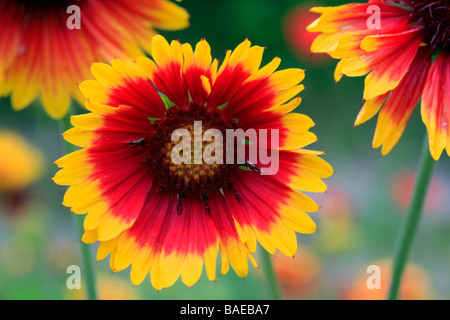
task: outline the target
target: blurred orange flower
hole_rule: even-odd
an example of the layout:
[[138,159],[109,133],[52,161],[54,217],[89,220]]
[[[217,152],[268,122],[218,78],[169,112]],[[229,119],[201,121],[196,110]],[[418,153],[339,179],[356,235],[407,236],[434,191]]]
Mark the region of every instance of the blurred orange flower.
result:
[[11,131],[0,128],[0,193],[7,194],[13,194],[22,191],[28,187],[39,178],[43,171],[43,155],[41,151],[31,145],[20,135]]
[[318,32],[315,33],[306,31],[306,27],[318,18],[319,14],[310,11],[311,7],[320,5],[316,2],[311,2],[313,3],[301,4],[289,10],[283,20],[283,31],[285,40],[294,52],[295,56],[304,61],[316,63],[321,63],[327,61],[328,55],[324,54],[312,54],[310,50],[312,44],[315,39],[320,33]]
[[[410,203],[416,178],[416,172],[413,170],[405,169],[396,173],[392,179],[391,186],[391,191],[390,193],[394,202],[405,212]],[[432,178],[425,204],[424,213],[432,213],[442,207],[445,200],[445,195],[448,194],[445,183],[441,178],[436,175]]]
[[[138,300],[140,296],[137,288],[130,284],[129,281],[124,279],[119,276],[113,275],[114,274],[108,275],[101,274],[97,279],[98,285],[98,300]],[[86,300],[86,295],[83,289],[79,290],[74,289],[66,291],[66,295],[67,299],[74,300]]]
[[[369,289],[367,285],[367,279],[372,275],[365,273],[357,276],[343,291],[343,299],[352,300],[385,300],[388,295],[389,288],[391,281],[391,271],[392,273],[391,262],[388,259],[373,263],[380,267],[380,289]],[[406,268],[403,275],[403,278],[399,292],[399,299],[404,300],[424,300],[433,299],[434,294],[432,290],[427,271],[414,264],[410,263]]]
[[315,293],[318,288],[318,281],[322,269],[320,261],[316,254],[308,248],[303,246],[298,249],[297,254],[293,257],[289,257],[282,255],[272,258],[276,275],[285,299],[297,299],[303,296],[310,296]]
[[320,216],[320,222],[318,227],[319,233],[316,239],[321,250],[325,252],[338,252],[347,251],[355,248],[361,241],[361,235],[358,226],[355,222],[352,206],[353,206],[351,198],[347,190],[337,186],[332,186],[327,193],[326,199],[321,207]]

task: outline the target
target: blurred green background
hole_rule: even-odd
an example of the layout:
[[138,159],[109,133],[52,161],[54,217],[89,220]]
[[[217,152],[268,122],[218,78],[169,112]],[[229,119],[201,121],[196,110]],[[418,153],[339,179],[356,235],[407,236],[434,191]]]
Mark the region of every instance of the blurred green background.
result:
[[[399,143],[388,156],[382,158],[380,150],[372,150],[371,144],[377,118],[355,128],[353,123],[362,105],[363,78],[345,78],[336,84],[333,77],[336,61],[329,58],[318,58],[302,52],[294,43],[308,43],[307,36],[300,30],[286,37],[290,19],[301,23],[312,17],[298,13],[299,5],[310,7],[318,2],[287,0],[219,0],[215,1],[185,0],[180,5],[186,8],[191,16],[191,27],[183,31],[161,33],[168,39],[176,39],[194,44],[203,37],[210,43],[215,57],[222,61],[226,50],[232,49],[247,37],[253,44],[266,47],[264,63],[278,56],[283,60],[280,68],[296,67],[306,69],[305,90],[300,94],[303,99],[298,111],[311,117],[317,125],[311,130],[318,135],[318,141],[308,148],[327,152],[324,158],[336,169],[336,174],[326,181],[330,189],[326,194],[313,196],[323,208],[312,217],[318,223],[318,232],[311,235],[299,235],[299,252],[295,259],[288,261],[278,257],[274,259],[286,299],[346,299],[372,297],[364,288],[367,277],[366,270],[369,265],[382,263],[391,256],[394,240],[403,215],[425,131],[418,108],[414,113]],[[20,112],[12,112],[8,98],[0,99],[0,129],[8,129],[22,134],[31,145],[42,150],[45,157],[45,171],[42,178],[20,196],[19,203],[11,209],[11,195],[0,195],[0,299],[83,299],[83,291],[66,289],[67,266],[80,263],[78,247],[80,237],[72,227],[73,218],[68,209],[60,206],[65,189],[54,184],[51,179],[57,170],[53,162],[64,154],[60,126],[46,115],[37,103]],[[404,298],[450,299],[450,231],[450,159],[444,154],[437,164],[425,213],[412,249],[410,261],[416,266],[407,281],[411,283],[404,290]],[[216,282],[209,282],[204,273],[200,281],[191,288],[185,287],[180,280],[173,286],[158,293],[152,288],[149,279],[134,288],[129,279],[129,269],[112,275],[107,257],[95,265],[100,288],[100,297],[106,299],[254,299],[269,298],[270,294],[261,269],[250,268],[249,276],[245,280],[238,278],[232,270],[226,275],[218,277]],[[383,295],[387,290],[390,268],[382,268],[382,290],[376,293]],[[343,1],[327,1],[327,5],[339,4]],[[91,245],[94,257],[97,245]]]

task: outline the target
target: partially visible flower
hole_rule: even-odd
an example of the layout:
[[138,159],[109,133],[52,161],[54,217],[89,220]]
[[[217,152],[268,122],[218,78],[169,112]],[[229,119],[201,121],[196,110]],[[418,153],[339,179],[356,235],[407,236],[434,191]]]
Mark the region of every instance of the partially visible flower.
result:
[[5,129],[0,129],[0,194],[7,194],[12,195],[23,191],[27,188],[40,177],[43,171],[43,155],[41,151],[28,143],[21,135]]
[[[294,256],[297,246],[296,232],[313,233],[317,227],[307,213],[320,209],[313,200],[299,191],[324,192],[327,187],[321,179],[333,174],[332,166],[318,156],[323,153],[302,149],[318,139],[309,130],[315,123],[305,115],[290,112],[298,106],[301,100],[297,95],[303,90],[304,71],[299,69],[276,70],[281,60],[277,57],[261,68],[264,47],[254,46],[246,39],[234,51],[228,51],[221,65],[211,57],[211,48],[205,40],[198,42],[194,50],[191,45],[173,41],[169,44],[162,36],[154,36],[151,49],[154,60],[143,57],[132,63],[113,60],[112,65],[94,64],[91,71],[96,79],[83,82],[80,88],[87,98],[86,106],[92,113],[71,117],[74,127],[64,134],[64,139],[83,148],[56,161],[61,169],[54,178],[56,183],[69,186],[63,204],[78,214],[88,213],[84,221],[85,233],[82,240],[89,243],[100,241],[98,260],[111,254],[110,265],[115,272],[131,267],[131,281],[139,285],[149,273],[153,287],[159,290],[170,286],[180,277],[187,286],[195,284],[202,274],[203,264],[210,281],[216,278],[216,259],[220,249],[222,274],[227,273],[230,265],[241,278],[248,274],[248,261],[257,266],[252,254],[259,243],[272,254],[278,249],[287,256]],[[202,138],[207,129],[216,129],[225,137],[228,131],[254,129],[258,158],[250,161],[248,150],[241,162],[236,162],[235,146],[254,149],[244,138],[232,143],[232,152],[220,144],[216,160],[208,163],[203,156],[209,146]],[[191,163],[175,163],[172,154],[177,143],[172,134],[176,129],[184,129],[190,139],[195,140],[199,133],[203,143],[184,154]],[[264,131],[279,133],[279,140],[271,143]],[[272,164],[279,169],[271,175],[264,175]],[[197,129],[195,121],[202,121]]]
[[310,11],[311,6],[318,5],[317,1],[313,3],[305,3],[297,6],[289,10],[283,20],[283,32],[285,40],[292,49],[296,57],[304,61],[316,63],[324,62],[327,58],[327,55],[323,54],[312,54],[310,50],[312,44],[315,39],[320,33],[314,33],[306,31],[306,27],[311,23],[318,18],[318,14]]
[[[414,185],[416,178],[416,171],[406,169],[400,171],[393,176],[391,184],[391,191],[390,193],[394,202],[402,209],[402,212],[406,212],[411,200]],[[446,199],[448,192],[444,181],[440,179],[436,174],[431,181],[425,204],[424,211],[426,213],[434,212],[440,208],[441,208]]]
[[[341,298],[348,300],[385,300],[388,295],[391,278],[391,262],[388,260],[381,260],[372,264],[380,267],[380,288],[369,288],[367,284],[370,276],[374,274],[362,273],[356,277],[351,283],[344,285],[343,295]],[[414,264],[410,263],[406,267],[403,276],[401,285],[399,291],[399,299],[404,300],[429,300],[433,299],[434,293],[429,278],[428,272],[424,269]],[[375,284],[375,279],[373,282],[369,280],[371,286]]]
[[[397,144],[416,105],[422,95],[421,109],[422,119],[428,129],[430,152],[434,159],[438,160],[445,149],[450,156],[450,31],[449,27],[450,15],[450,2],[446,0],[370,0],[367,4],[352,3],[334,7],[316,7],[311,10],[320,13],[321,17],[311,24],[307,29],[312,32],[321,32],[310,49],[314,52],[326,52],[336,59],[340,59],[335,72],[335,78],[337,82],[345,75],[353,77],[366,75],[364,95],[365,103],[356,120],[356,126],[370,119],[380,111],[373,143],[374,148],[382,147],[381,154],[386,155]],[[379,25],[371,18],[378,18],[371,8],[378,8],[380,12]]]
[[298,299],[306,296],[310,297],[316,293],[318,289],[319,280],[322,269],[321,262],[315,253],[309,248],[305,246],[301,246],[294,257],[288,257],[283,255],[277,256],[272,258],[277,279],[283,294],[283,298],[288,299]]
[[[0,31],[0,96],[11,94],[12,107],[19,111],[27,106],[39,96],[44,108],[50,117],[57,119],[63,117],[67,112],[73,95],[81,104],[83,100],[77,84],[90,77],[89,68],[93,62],[108,61],[113,58],[137,58],[150,50],[149,46],[156,29],[169,30],[178,30],[188,26],[188,15],[186,11],[168,0],[48,0],[44,1],[32,0],[1,0],[0,5],[0,20],[2,24]],[[69,29],[67,25],[71,14],[66,12],[70,5],[77,5],[80,9],[80,29]]]

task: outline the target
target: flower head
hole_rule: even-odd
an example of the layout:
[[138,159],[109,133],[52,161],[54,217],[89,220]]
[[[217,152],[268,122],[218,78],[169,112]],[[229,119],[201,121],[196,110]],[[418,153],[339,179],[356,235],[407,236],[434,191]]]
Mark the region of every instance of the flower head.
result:
[[[71,117],[74,127],[64,134],[64,139],[83,148],[56,161],[61,168],[54,179],[57,184],[70,185],[63,203],[78,214],[88,213],[84,221],[86,231],[83,237],[84,242],[101,241],[97,259],[103,259],[111,252],[110,265],[115,272],[131,266],[131,279],[134,284],[140,284],[149,273],[154,287],[158,290],[170,286],[180,277],[189,287],[199,279],[204,265],[208,279],[216,280],[216,259],[220,249],[222,274],[227,273],[230,265],[240,277],[248,274],[248,261],[257,266],[252,254],[259,243],[272,254],[277,249],[291,257],[297,250],[296,232],[311,233],[317,228],[306,212],[318,211],[318,205],[300,191],[324,192],[327,188],[321,179],[333,174],[331,166],[318,156],[323,153],[301,149],[317,139],[309,130],[314,124],[308,116],[289,112],[299,106],[300,98],[295,96],[302,90],[303,69],[276,70],[280,63],[279,57],[260,68],[264,49],[245,40],[234,51],[228,51],[221,65],[211,57],[211,48],[205,40],[198,42],[194,50],[190,45],[173,41],[169,44],[162,36],[154,36],[151,47],[153,59],[142,57],[131,63],[113,60],[112,65],[94,64],[91,71],[96,79],[83,82],[80,87],[87,100],[85,105],[92,113]],[[219,139],[220,133],[237,132],[240,128],[250,135],[227,143],[232,148],[211,148]],[[195,142],[179,152],[187,162],[174,162],[173,153],[183,143],[173,137],[178,129],[186,133],[182,140],[190,141],[191,135]],[[216,129],[214,139],[196,140],[198,134],[206,136],[209,129]],[[269,152],[278,170],[269,175]],[[269,139],[263,130],[279,134],[279,141]],[[260,155],[251,161],[250,152],[255,145]],[[246,151],[242,161],[234,161],[242,148]],[[200,155],[200,162],[188,162]],[[256,140],[248,138],[253,131]],[[209,156],[218,160],[210,162]]]
[[428,130],[430,153],[437,161],[445,148],[450,156],[450,29],[449,25],[450,15],[450,2],[446,0],[429,1],[421,0],[372,0],[367,3],[359,4],[354,3],[333,7],[320,7],[311,9],[315,12],[321,13],[321,17],[308,27],[309,31],[322,32],[310,48],[314,52],[325,52],[340,60],[335,70],[335,78],[338,82],[344,74],[353,77],[366,75],[364,95],[365,103],[354,124],[358,125],[370,119],[379,112],[378,121],[373,142],[374,149],[382,146],[382,155],[387,154],[397,144],[418,101],[422,96],[421,109],[422,118]]
[[[2,24],[0,31],[0,96],[11,94],[11,104],[16,111],[26,107],[39,96],[46,112],[53,118],[57,119],[62,117],[67,113],[72,95],[82,103],[83,99],[77,85],[90,76],[89,69],[92,63],[117,58],[137,57],[143,55],[143,51],[149,52],[149,44],[155,33],[154,28],[166,30],[182,29],[188,25],[188,15],[185,10],[167,0],[138,0],[134,1],[120,0],[79,0],[75,1],[49,0],[44,1],[26,0],[5,0],[0,2],[0,20]],[[72,17],[71,12],[78,15],[79,28],[69,28]],[[72,5],[79,7],[79,12],[67,10]]]

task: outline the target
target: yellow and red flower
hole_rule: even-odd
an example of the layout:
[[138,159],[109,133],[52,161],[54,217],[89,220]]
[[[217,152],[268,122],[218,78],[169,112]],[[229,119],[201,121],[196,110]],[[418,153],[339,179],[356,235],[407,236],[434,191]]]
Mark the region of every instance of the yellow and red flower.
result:
[[[428,129],[430,152],[434,159],[438,160],[445,149],[450,156],[450,33],[449,25],[450,15],[450,4],[448,0],[372,0],[362,4],[352,3],[334,7],[318,7],[311,9],[316,12],[322,16],[308,27],[308,31],[321,32],[310,49],[314,52],[329,53],[333,58],[340,59],[335,72],[335,78],[338,82],[344,75],[353,77],[366,75],[364,94],[365,103],[354,124],[358,125],[370,119],[380,111],[373,143],[374,148],[382,147],[382,155],[387,154],[397,144],[418,101],[422,96],[421,109],[422,118]],[[372,19],[376,17],[379,9],[379,25],[371,24]]]
[[[0,20],[2,24],[0,31],[0,96],[11,94],[12,107],[17,111],[26,107],[39,96],[44,108],[51,117],[57,119],[67,114],[72,96],[82,101],[82,97],[77,85],[90,76],[89,69],[92,63],[117,58],[137,57],[143,55],[143,50],[149,53],[149,44],[155,33],[154,28],[166,30],[175,30],[185,28],[188,24],[188,15],[186,11],[168,0],[137,0],[133,1],[121,0],[80,0],[74,1],[64,0],[48,0],[44,1],[26,0],[5,0],[0,2]],[[77,5],[80,10],[81,29],[69,29],[67,24],[71,15],[66,12],[70,5]]]
[[[316,230],[315,223],[306,212],[318,211],[316,203],[300,191],[325,192],[326,186],[321,179],[333,174],[331,166],[319,156],[323,153],[302,149],[316,140],[316,136],[308,130],[315,124],[308,116],[291,112],[299,105],[301,98],[296,97],[303,88],[304,71],[299,69],[276,70],[280,63],[279,57],[260,68],[264,49],[245,40],[234,51],[228,51],[221,65],[211,57],[211,48],[204,39],[196,44],[195,51],[189,44],[169,43],[160,35],[154,37],[151,46],[153,60],[142,56],[133,62],[112,61],[112,65],[94,64],[91,71],[96,79],[83,82],[80,87],[86,98],[86,107],[92,113],[71,117],[74,127],[63,134],[66,140],[82,148],[55,162],[61,169],[54,178],[56,183],[69,186],[63,204],[78,214],[86,214],[83,241],[89,243],[100,241],[98,260],[111,253],[110,263],[112,270],[119,271],[131,266],[131,281],[139,285],[149,273],[152,284],[158,290],[170,286],[180,277],[190,287],[199,279],[204,265],[208,279],[216,279],[216,259],[220,248],[221,274],[227,273],[230,265],[241,278],[248,274],[248,260],[257,265],[252,255],[259,243],[272,254],[277,248],[286,255],[294,256],[297,246],[296,232],[311,233]],[[192,129],[192,123],[201,119],[205,128],[216,128],[222,132],[231,129],[279,129],[279,171],[273,175],[261,175],[267,166],[262,163],[246,161],[244,165],[230,164],[175,164],[170,157],[174,145],[171,139],[172,132],[179,128]]]

